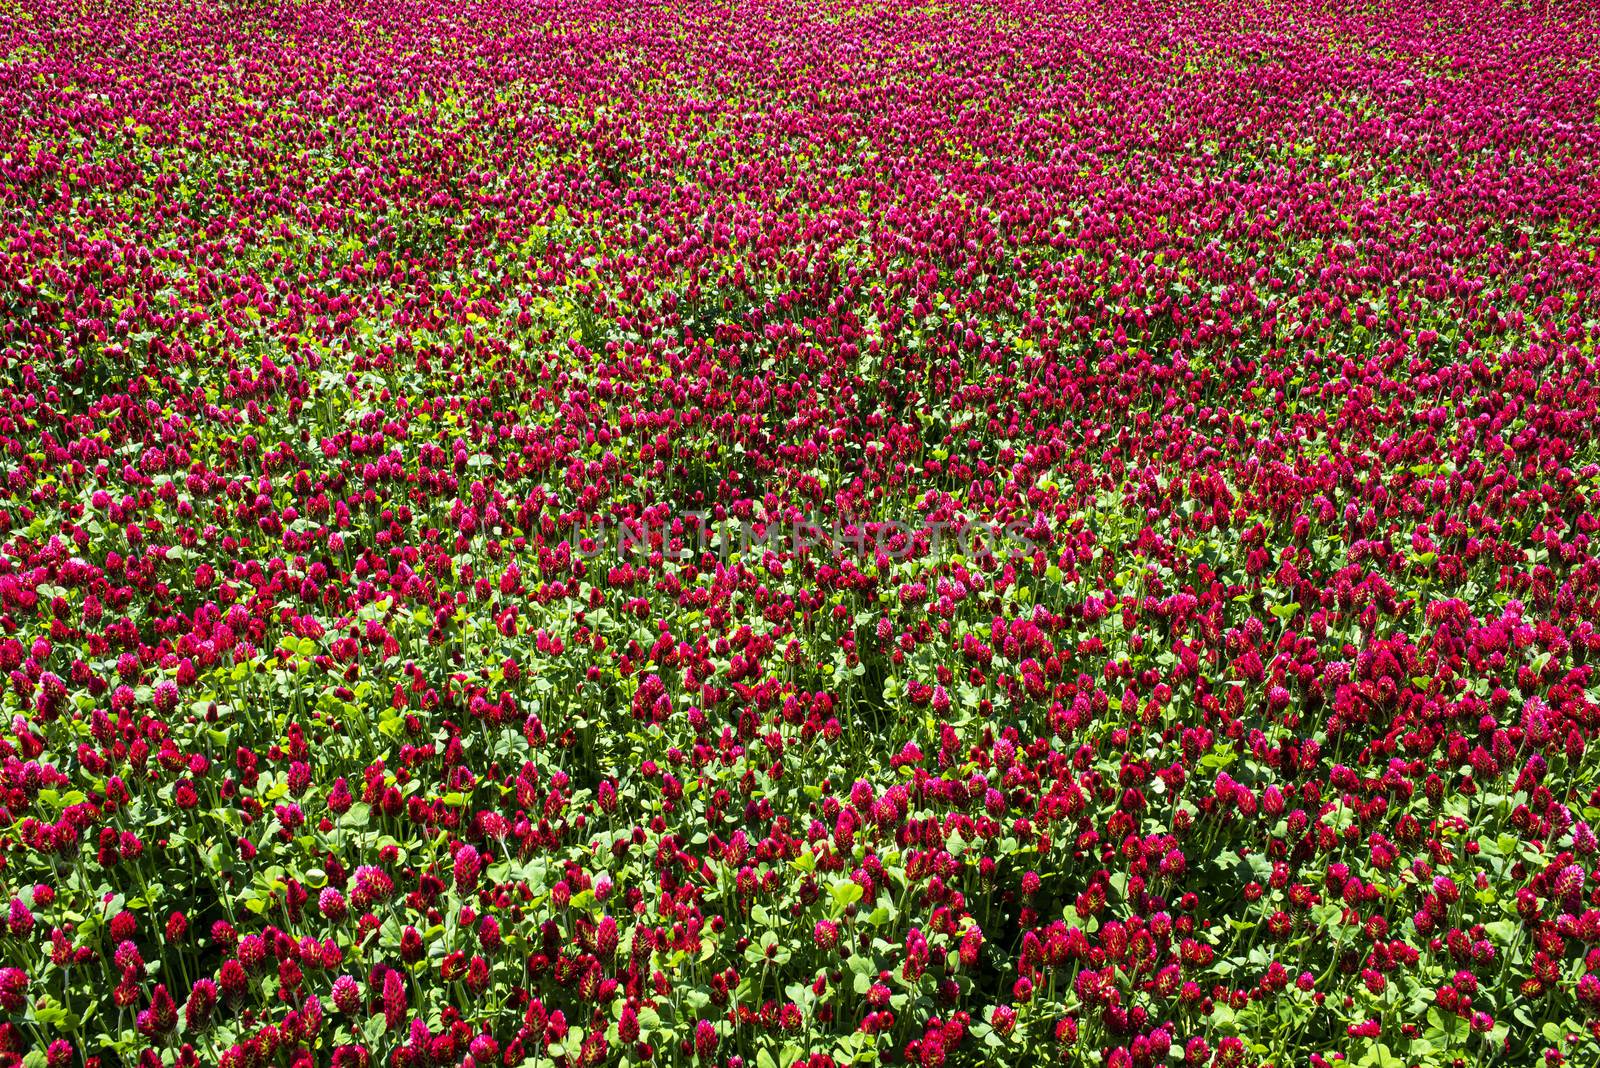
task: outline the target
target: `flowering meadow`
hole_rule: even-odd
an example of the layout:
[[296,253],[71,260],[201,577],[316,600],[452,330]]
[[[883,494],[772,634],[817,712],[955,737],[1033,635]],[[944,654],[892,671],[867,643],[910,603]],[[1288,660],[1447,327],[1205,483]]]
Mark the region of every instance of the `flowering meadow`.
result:
[[844,1065],[1383,1068],[1600,1064],[1600,12],[1560,0],[1129,2],[1125,0],[397,0],[2,0],[0,26],[0,1065],[840,1068]]

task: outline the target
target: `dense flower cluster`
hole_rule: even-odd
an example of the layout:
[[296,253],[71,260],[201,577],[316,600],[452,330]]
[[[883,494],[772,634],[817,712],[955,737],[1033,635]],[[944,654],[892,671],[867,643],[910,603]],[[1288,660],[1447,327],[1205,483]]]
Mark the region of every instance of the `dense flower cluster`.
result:
[[[0,1063],[38,1065],[694,1065],[747,1068],[913,1065],[1591,1065],[1600,1061],[1600,553],[1600,67],[1600,20],[1588,5],[1459,0],[1412,4],[853,0],[400,0],[394,4],[35,0],[0,5],[0,911]],[[690,514],[754,526],[820,520],[848,537],[712,554]],[[929,527],[982,521],[1025,536],[935,547]],[[596,527],[630,535],[587,551]]]

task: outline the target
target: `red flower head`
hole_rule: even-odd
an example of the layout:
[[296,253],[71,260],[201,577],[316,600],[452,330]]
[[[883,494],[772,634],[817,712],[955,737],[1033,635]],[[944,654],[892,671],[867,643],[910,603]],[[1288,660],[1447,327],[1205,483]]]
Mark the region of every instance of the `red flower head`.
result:
[[386,1030],[392,1032],[401,1026],[407,1015],[407,999],[403,977],[397,970],[389,969],[384,976],[382,990],[382,1008]]
[[718,1036],[714,1025],[710,1020],[702,1019],[696,1023],[694,1034],[694,1049],[696,1054],[701,1060],[709,1062],[714,1058],[718,1045]]

